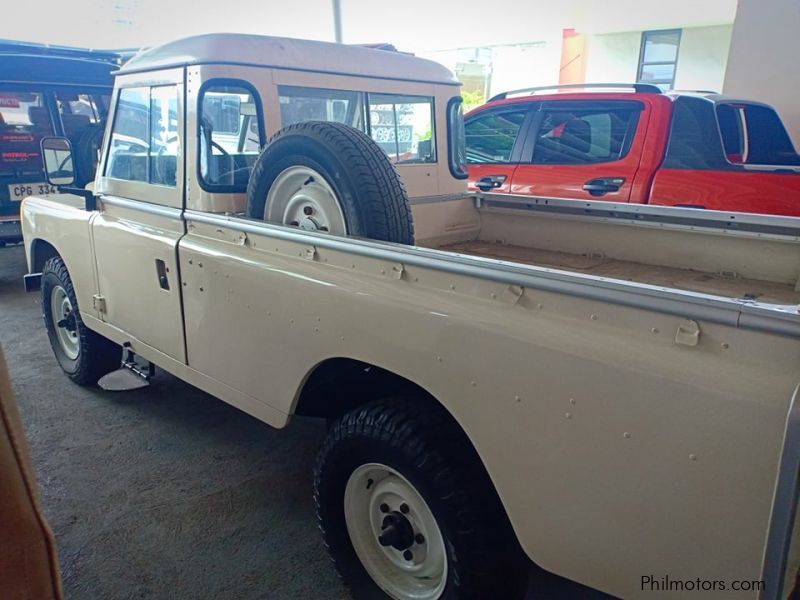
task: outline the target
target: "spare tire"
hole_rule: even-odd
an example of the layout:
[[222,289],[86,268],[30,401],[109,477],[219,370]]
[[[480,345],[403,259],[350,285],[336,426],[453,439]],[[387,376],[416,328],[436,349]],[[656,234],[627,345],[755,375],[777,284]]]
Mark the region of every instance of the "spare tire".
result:
[[255,163],[247,189],[247,216],[315,231],[326,231],[336,235],[347,235],[405,244],[414,244],[412,215],[405,188],[395,167],[376,143],[361,131],[339,123],[310,121],[287,126],[272,138]]

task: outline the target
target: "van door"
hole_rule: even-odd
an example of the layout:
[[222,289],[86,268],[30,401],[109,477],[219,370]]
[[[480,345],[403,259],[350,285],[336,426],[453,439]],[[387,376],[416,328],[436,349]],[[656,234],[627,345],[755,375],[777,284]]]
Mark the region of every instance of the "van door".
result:
[[537,103],[527,102],[501,105],[474,113],[465,117],[466,150],[469,176],[468,187],[470,191],[480,190],[485,192],[506,193],[510,191],[511,182],[525,142],[525,136]]
[[183,130],[182,71],[165,72],[156,82],[150,72],[146,83],[130,77],[120,82],[121,88],[116,91],[111,130],[107,137],[102,176],[97,179],[100,213],[91,224],[96,259],[98,291],[104,308],[99,317],[129,335],[134,351],[138,341],[185,363],[185,352],[177,245],[185,230],[182,216],[184,187],[183,181],[182,134]]
[[649,115],[645,103],[633,100],[558,100],[542,102],[531,124],[530,140],[526,145],[511,184],[511,193],[541,197],[628,202],[639,163]]

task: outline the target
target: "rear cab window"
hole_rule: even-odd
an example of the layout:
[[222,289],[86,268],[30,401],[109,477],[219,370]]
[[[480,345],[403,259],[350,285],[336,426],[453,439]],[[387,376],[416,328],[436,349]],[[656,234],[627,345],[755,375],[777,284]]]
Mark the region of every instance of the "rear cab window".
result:
[[435,142],[434,97],[396,94],[380,94],[355,91],[287,86],[279,86],[279,94],[281,126],[313,120],[342,123],[358,129],[368,134],[395,164],[437,163]]

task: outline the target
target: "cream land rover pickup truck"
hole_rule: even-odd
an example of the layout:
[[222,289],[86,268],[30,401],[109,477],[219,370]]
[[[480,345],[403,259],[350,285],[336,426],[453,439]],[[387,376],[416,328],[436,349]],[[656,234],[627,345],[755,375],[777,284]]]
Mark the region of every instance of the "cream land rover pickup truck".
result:
[[486,194],[464,196],[464,150],[457,82],[440,66],[401,53],[276,38],[212,35],[169,43],[133,58],[119,71],[94,192],[73,189],[69,144],[58,137],[42,142],[50,180],[72,193],[25,199],[21,209],[31,288],[41,287],[45,323],[58,362],[73,381],[87,386],[121,365],[120,347],[278,428],[299,414],[327,418],[331,424],[312,477],[320,527],[335,567],[357,598],[514,598],[523,593],[531,564],[623,598],[780,598],[788,595],[797,573],[797,532],[791,537],[797,503],[800,427],[800,219]]

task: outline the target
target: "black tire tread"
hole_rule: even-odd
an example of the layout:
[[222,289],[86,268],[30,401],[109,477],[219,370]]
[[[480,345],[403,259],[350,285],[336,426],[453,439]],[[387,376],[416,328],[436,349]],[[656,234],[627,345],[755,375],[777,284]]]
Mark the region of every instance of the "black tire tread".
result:
[[337,446],[354,438],[378,439],[403,451],[424,479],[431,483],[438,501],[454,519],[460,548],[470,550],[460,555],[461,573],[465,577],[458,592],[446,597],[469,598],[520,598],[526,587],[530,565],[521,550],[503,508],[477,455],[460,430],[441,406],[414,398],[393,398],[372,402],[343,416],[332,426],[318,455],[314,471],[314,499],[318,524],[329,555],[345,585],[349,583],[343,575],[334,555],[323,518],[320,490],[323,473]]
[[[76,317],[76,323],[80,339],[80,352],[77,362],[77,369],[73,372],[64,371],[72,381],[81,386],[88,386],[95,385],[98,379],[107,373],[120,367],[121,350],[120,346],[86,327],[81,317],[73,285],[65,264],[61,258],[57,256],[47,260],[42,270],[43,279],[48,274],[53,274],[59,281],[64,288],[72,304]],[[42,305],[44,319],[48,332],[53,325],[46,311],[50,301],[43,298]]]

